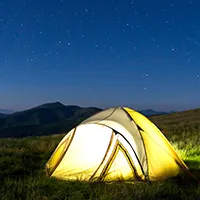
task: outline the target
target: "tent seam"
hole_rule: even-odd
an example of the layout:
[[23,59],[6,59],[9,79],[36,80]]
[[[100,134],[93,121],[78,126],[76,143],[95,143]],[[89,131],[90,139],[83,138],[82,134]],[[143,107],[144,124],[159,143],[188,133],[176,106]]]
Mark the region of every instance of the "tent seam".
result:
[[[138,130],[138,132],[142,141],[144,149],[146,159],[147,169],[147,173],[148,174],[144,173],[143,167],[142,170],[146,180],[149,180],[149,174],[148,159],[146,149],[144,141],[142,136],[138,128],[138,126],[134,120],[128,112],[129,111],[126,111],[122,106],[122,108],[127,115],[128,115],[129,119],[131,119],[132,123],[133,121],[136,126]],[[142,129],[141,126],[140,129]]]

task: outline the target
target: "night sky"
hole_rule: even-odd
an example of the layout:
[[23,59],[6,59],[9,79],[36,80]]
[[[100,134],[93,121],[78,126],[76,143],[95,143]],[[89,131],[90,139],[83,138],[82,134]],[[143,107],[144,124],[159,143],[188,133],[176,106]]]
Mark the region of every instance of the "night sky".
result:
[[98,1],[92,0],[0,0],[0,108],[16,110],[21,110],[33,107],[48,102],[58,101],[66,105],[95,106],[103,108],[121,105],[130,107],[134,109],[145,109],[149,108],[166,111],[175,110],[185,110],[200,107],[200,0],[182,0],[166,1],[154,0],[104,0]]

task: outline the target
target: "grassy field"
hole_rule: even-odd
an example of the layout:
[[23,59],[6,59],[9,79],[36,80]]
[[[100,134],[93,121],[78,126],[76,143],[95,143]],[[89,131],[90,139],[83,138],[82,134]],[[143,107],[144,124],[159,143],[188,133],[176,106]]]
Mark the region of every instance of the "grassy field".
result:
[[[63,199],[72,200],[97,200],[103,200],[120,199],[118,200],[149,199],[179,199],[183,200],[186,199],[197,200],[200,196],[200,186],[196,180],[186,173],[180,177],[167,180],[162,182],[133,184],[129,183],[97,184],[93,184],[77,182],[62,181],[46,177],[44,169],[45,164],[57,145],[64,135],[51,135],[53,136],[38,137],[34,137],[19,139],[0,139],[0,200],[24,199],[25,200],[59,200]],[[200,127],[199,118],[195,116],[193,112],[188,114],[174,114],[163,116],[157,116],[150,119],[165,131],[164,133],[178,153],[179,153],[194,175],[200,179]],[[196,113],[200,114],[200,109]]]

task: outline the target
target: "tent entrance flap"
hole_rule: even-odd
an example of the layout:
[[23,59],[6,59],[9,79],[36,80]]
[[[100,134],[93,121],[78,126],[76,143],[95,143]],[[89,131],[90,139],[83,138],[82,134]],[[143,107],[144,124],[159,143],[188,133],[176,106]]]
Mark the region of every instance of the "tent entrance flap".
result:
[[[137,170],[138,168],[141,174],[142,173],[138,164],[137,169],[135,165],[135,164],[139,162],[134,163],[135,160],[136,162],[136,158],[133,159],[132,156],[135,154],[130,155],[130,152],[128,152],[127,148],[129,145],[130,144],[126,143],[123,144],[118,140],[117,139],[115,146],[112,151],[112,153],[109,158],[108,161],[104,167],[100,176],[98,180],[99,181],[101,182],[104,181],[123,180],[135,180],[140,181],[142,180],[141,175],[139,177]],[[124,144],[127,146],[125,148]]]

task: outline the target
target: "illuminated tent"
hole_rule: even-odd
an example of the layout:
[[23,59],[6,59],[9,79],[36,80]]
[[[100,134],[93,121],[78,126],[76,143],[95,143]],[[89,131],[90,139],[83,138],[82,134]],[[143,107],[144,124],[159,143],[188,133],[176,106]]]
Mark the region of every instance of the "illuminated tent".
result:
[[111,108],[100,112],[87,119],[69,132],[61,141],[46,165],[46,171],[49,176],[67,180],[98,181],[108,182],[120,180],[143,181],[152,181],[161,180],[178,175],[183,169],[188,169],[184,163],[174,150],[169,142],[154,124],[141,114],[131,109],[122,107],[115,108]]

